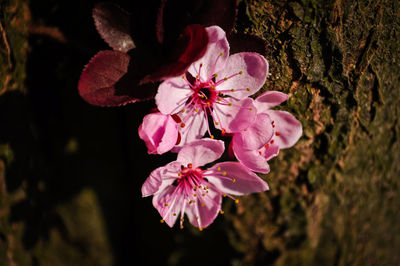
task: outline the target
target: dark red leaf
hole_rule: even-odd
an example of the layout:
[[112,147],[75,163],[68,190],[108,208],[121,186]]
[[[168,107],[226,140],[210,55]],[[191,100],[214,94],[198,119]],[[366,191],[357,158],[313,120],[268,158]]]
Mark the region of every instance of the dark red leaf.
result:
[[169,58],[167,58],[165,62],[161,63],[161,64],[157,70],[143,79],[142,82],[143,83],[150,81],[158,81],[169,77],[178,76],[184,73],[188,68],[191,64],[203,56],[206,50],[208,42],[208,36],[206,31],[204,27],[200,25],[188,25],[178,39],[169,52]]
[[136,47],[131,37],[130,26],[130,16],[127,12],[120,8],[116,5],[112,3],[97,3],[93,9],[93,16],[96,28],[99,33],[104,40],[114,49],[122,52],[126,52]]
[[193,0],[189,1],[185,0],[167,0],[165,5],[163,17],[164,25],[164,37],[172,39],[176,37],[183,29],[186,25],[195,24],[200,24],[206,27],[216,25],[220,26],[227,34],[229,37],[235,25],[237,13],[237,0]]
[[254,35],[242,33],[233,33],[228,37],[228,41],[230,45],[230,53],[232,54],[242,52],[255,52],[260,54],[264,56],[266,56],[267,51],[266,48],[266,41],[259,37]]
[[95,55],[86,66],[81,75],[78,85],[79,92],[82,98],[92,105],[101,106],[115,106],[124,105],[124,104],[137,101],[136,99],[126,95],[116,95],[114,85],[127,71],[130,59],[129,55],[118,51],[101,51]]

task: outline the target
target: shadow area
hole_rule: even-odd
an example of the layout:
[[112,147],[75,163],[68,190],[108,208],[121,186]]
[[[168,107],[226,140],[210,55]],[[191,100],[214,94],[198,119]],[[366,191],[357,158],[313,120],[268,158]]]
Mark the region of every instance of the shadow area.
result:
[[107,242],[111,248],[114,265],[231,265],[232,259],[240,257],[228,243],[222,217],[218,218],[211,228],[201,233],[191,229],[179,230],[159,223],[160,216],[151,203],[151,198],[142,198],[140,190],[142,184],[152,170],[175,159],[177,155],[150,156],[138,136],[137,130],[144,116],[154,105],[154,100],[115,108],[103,108],[91,106],[79,97],[77,85],[82,68],[98,50],[109,49],[96,32],[91,16],[91,10],[95,1],[52,1],[48,0],[30,4],[34,22],[57,28],[65,35],[66,42],[61,42],[49,36],[31,35],[29,41],[31,51],[28,56],[26,85],[28,94],[8,93],[0,98],[0,114],[0,124],[5,125],[0,134],[1,143],[9,143],[14,154],[14,158],[7,172],[6,181],[8,192],[25,191],[25,198],[11,206],[10,222],[19,222],[25,224],[22,242],[27,252],[35,249],[41,240],[51,241],[50,231],[57,230],[66,244],[82,250],[83,258],[90,247],[85,247],[70,236],[77,232],[72,232],[59,212],[57,207],[67,204],[87,187],[96,194],[104,221]]

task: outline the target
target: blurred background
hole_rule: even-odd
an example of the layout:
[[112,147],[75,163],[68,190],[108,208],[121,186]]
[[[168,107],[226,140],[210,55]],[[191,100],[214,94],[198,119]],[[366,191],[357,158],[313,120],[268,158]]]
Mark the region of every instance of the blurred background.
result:
[[[225,199],[224,211],[210,227],[201,232],[188,225],[182,230],[161,224],[158,212],[152,207],[151,198],[141,198],[140,187],[152,170],[176,158],[173,154],[150,156],[136,132],[143,118],[154,105],[154,100],[113,108],[102,108],[89,105],[78,95],[77,84],[83,68],[98,51],[110,49],[96,31],[91,14],[95,1],[17,0],[0,0],[0,265],[262,265],[400,265],[400,193],[399,186],[400,164],[399,118],[400,110],[400,32],[399,3],[393,0],[337,1],[300,0],[296,1],[239,0],[235,32],[252,33],[266,40],[271,73],[263,90],[278,90],[289,94],[291,99],[280,108],[294,114],[303,123],[304,135],[295,147],[282,151],[271,163],[271,173],[262,176],[270,185],[269,192],[242,197],[238,206]],[[115,1],[123,8],[129,9],[130,1]]]

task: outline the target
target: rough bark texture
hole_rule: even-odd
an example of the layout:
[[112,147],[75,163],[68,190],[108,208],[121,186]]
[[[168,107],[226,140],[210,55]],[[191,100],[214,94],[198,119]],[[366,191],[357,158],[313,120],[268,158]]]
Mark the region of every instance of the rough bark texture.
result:
[[90,12],[93,3],[45,1],[40,4],[17,0],[0,0],[0,265],[134,265],[257,265],[400,265],[400,141],[399,137],[400,123],[400,3],[394,0],[332,1],[313,0],[285,1],[244,0],[240,2],[236,30],[252,32],[268,42],[268,60],[272,69],[264,90],[278,90],[290,94],[290,100],[281,108],[294,114],[303,123],[304,135],[294,148],[283,150],[271,163],[271,173],[264,176],[271,188],[269,192],[243,197],[236,208],[231,200],[224,202],[225,218],[219,217],[210,229],[203,231],[170,229],[158,223],[159,218],[149,199],[140,199],[140,186],[152,169],[165,163],[173,157],[158,159],[145,155],[145,147],[137,137],[137,128],[152,103],[135,104],[118,109],[102,109],[88,106],[77,95],[76,84],[83,65],[100,49],[104,49],[91,21]]

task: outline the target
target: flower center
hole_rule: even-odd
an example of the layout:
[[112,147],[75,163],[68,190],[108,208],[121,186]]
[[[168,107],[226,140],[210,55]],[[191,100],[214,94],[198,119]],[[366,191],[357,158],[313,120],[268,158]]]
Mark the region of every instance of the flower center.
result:
[[215,102],[216,102],[218,94],[217,93],[214,86],[213,81],[212,81],[204,83],[200,82],[195,86],[193,92],[193,96],[192,94],[194,104],[196,107],[203,108],[208,106],[212,107]]

